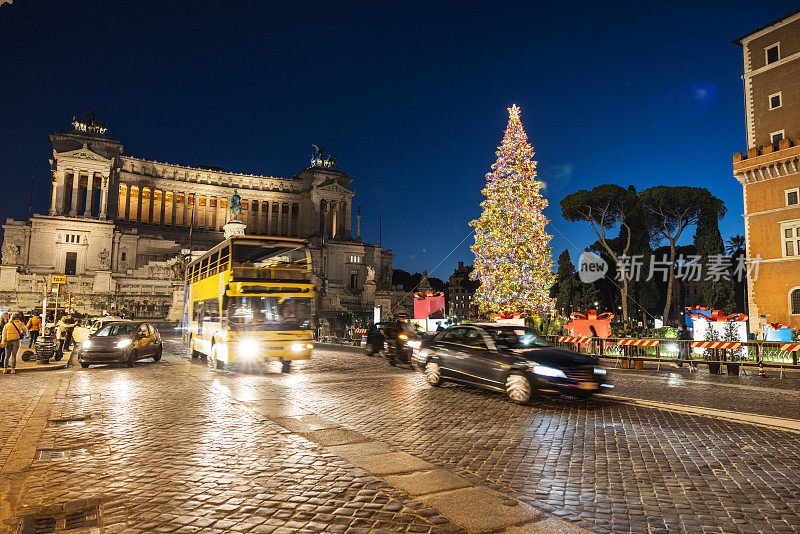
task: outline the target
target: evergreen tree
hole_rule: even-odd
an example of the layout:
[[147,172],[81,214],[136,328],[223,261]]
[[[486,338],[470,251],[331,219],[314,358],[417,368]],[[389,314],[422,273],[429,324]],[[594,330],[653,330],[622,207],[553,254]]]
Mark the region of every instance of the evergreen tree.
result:
[[555,291],[551,293],[551,297],[555,297],[555,303],[556,313],[567,316],[573,311],[574,299],[578,290],[578,282],[575,267],[571,260],[568,250],[565,249],[558,258],[558,267],[556,275],[556,281],[554,287]]
[[702,279],[700,289],[705,306],[714,309],[720,309],[727,313],[732,312],[735,306],[734,299],[734,287],[732,277],[732,267],[727,269],[725,276],[715,280],[707,276],[709,265],[725,254],[725,244],[719,230],[718,221],[725,213],[725,208],[721,201],[713,197],[711,201],[704,207],[698,220],[694,238],[694,242],[702,267]]
[[471,249],[475,255],[475,268],[471,277],[480,280],[481,284],[474,299],[482,312],[490,313],[508,311],[530,313],[552,311],[553,304],[549,291],[554,281],[550,243],[552,237],[544,230],[548,220],[542,213],[548,202],[540,193],[542,185],[536,178],[536,163],[533,159],[534,151],[528,140],[520,119],[520,109],[515,105],[509,108],[509,121],[501,144],[496,153],[497,159],[486,176],[486,186],[482,192],[486,198],[481,204],[483,210],[480,218],[469,223],[475,228],[475,242]]

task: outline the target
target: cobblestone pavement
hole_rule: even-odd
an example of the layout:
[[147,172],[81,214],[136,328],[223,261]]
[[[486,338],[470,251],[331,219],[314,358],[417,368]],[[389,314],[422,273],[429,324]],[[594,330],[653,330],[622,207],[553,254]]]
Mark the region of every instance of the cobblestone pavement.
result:
[[[186,349],[169,339],[165,359],[157,364],[145,360],[132,369],[103,367],[3,377],[0,430],[0,532],[15,531],[21,517],[42,512],[59,517],[76,508],[100,505],[101,532],[254,532],[373,531],[456,532],[460,529],[437,511],[356,466],[291,429],[294,416],[316,414],[507,495],[600,532],[800,532],[800,435],[757,426],[612,402],[550,399],[522,408],[495,394],[464,386],[429,387],[419,375],[406,368],[394,368],[353,348],[318,347],[312,360],[296,363],[290,375],[279,374],[277,365],[250,373],[212,371],[199,362],[189,363]],[[634,394],[644,377],[616,373],[620,394]],[[661,387],[671,371],[650,385],[653,390]],[[715,379],[694,375],[681,379],[705,382]],[[758,390],[730,389],[742,395],[758,395]],[[33,459],[38,449],[46,458]]]
[[[426,460],[449,466],[462,474],[480,479],[531,503],[543,504],[574,520],[582,519],[615,532],[800,532],[800,434],[704,417],[604,401],[581,401],[562,398],[540,401],[532,407],[516,406],[497,394],[465,386],[428,387],[422,376],[407,369],[391,368],[378,358],[369,358],[355,348],[316,348],[314,359],[295,366],[292,375],[238,375],[237,380],[257,390],[267,384],[282,383],[290,400],[359,431],[379,438]],[[754,396],[757,392],[733,390],[735,395]]]
[[785,378],[781,379],[778,372],[770,370],[766,378],[759,377],[756,369],[749,369],[747,376],[737,377],[722,375],[711,375],[704,368],[692,373],[685,367],[680,369],[668,364],[663,366],[661,371],[651,370],[633,370],[613,369],[615,388],[613,394],[633,398],[667,402],[787,418],[800,419],[800,381],[797,373],[786,373]]
[[[2,451],[10,451],[23,440],[30,445],[2,458],[0,480],[0,532],[15,532],[22,517],[40,513],[56,519],[82,507],[99,505],[102,532],[209,532],[454,532],[460,529],[426,506],[305,439],[281,427],[219,391],[223,384],[214,372],[196,368],[192,374],[177,370],[188,363],[172,359],[172,363],[143,361],[132,369],[106,367],[3,377],[0,431]],[[49,457],[34,459],[37,448]]]

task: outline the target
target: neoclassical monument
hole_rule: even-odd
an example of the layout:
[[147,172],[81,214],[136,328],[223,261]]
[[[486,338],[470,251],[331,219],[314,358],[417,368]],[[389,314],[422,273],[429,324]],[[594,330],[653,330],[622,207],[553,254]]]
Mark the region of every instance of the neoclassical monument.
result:
[[346,312],[371,316],[375,304],[391,309],[392,252],[360,241],[360,214],[355,238],[351,233],[352,203],[351,176],[336,169],[335,156],[324,157],[322,149],[315,149],[310,166],[291,178],[240,174],[209,166],[194,167],[156,162],[124,155],[122,143],[107,137],[106,124],[100,125],[91,109],[87,120],[73,118],[71,131],[50,134],[53,150],[51,160],[52,179],[48,215],[35,214],[27,221],[6,220],[0,270],[0,307],[28,310],[41,306],[43,275],[67,274],[66,291],[75,295],[76,309],[89,313],[117,310],[144,317],[176,316],[180,290],[181,266],[189,253],[198,254],[221,241],[228,213],[227,204],[235,189],[241,198],[241,220],[247,224],[247,234],[305,237],[312,243],[317,290],[316,313],[323,316]]

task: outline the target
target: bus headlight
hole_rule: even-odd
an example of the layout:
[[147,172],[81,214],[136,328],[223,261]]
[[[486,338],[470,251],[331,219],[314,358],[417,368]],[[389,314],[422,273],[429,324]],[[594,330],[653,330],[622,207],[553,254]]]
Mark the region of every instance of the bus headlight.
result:
[[421,344],[421,340],[410,340],[406,342],[407,346],[411,347],[412,349],[416,349],[420,348]]
[[259,344],[257,340],[253,339],[245,339],[240,342],[239,347],[240,352],[245,356],[254,357],[258,354],[259,350]]

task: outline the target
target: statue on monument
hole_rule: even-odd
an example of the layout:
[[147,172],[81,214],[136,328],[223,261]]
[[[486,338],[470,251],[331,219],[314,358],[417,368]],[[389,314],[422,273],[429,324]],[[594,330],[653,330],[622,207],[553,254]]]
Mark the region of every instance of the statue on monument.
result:
[[2,246],[2,264],[7,265],[14,265],[17,263],[17,259],[19,252],[19,246],[13,243],[5,241]]
[[107,249],[103,249],[99,254],[99,262],[101,270],[108,270],[110,267],[110,254]]
[[238,221],[241,215],[242,209],[242,204],[240,195],[238,193],[238,189],[235,189],[233,194],[229,200],[229,205],[230,221]]

